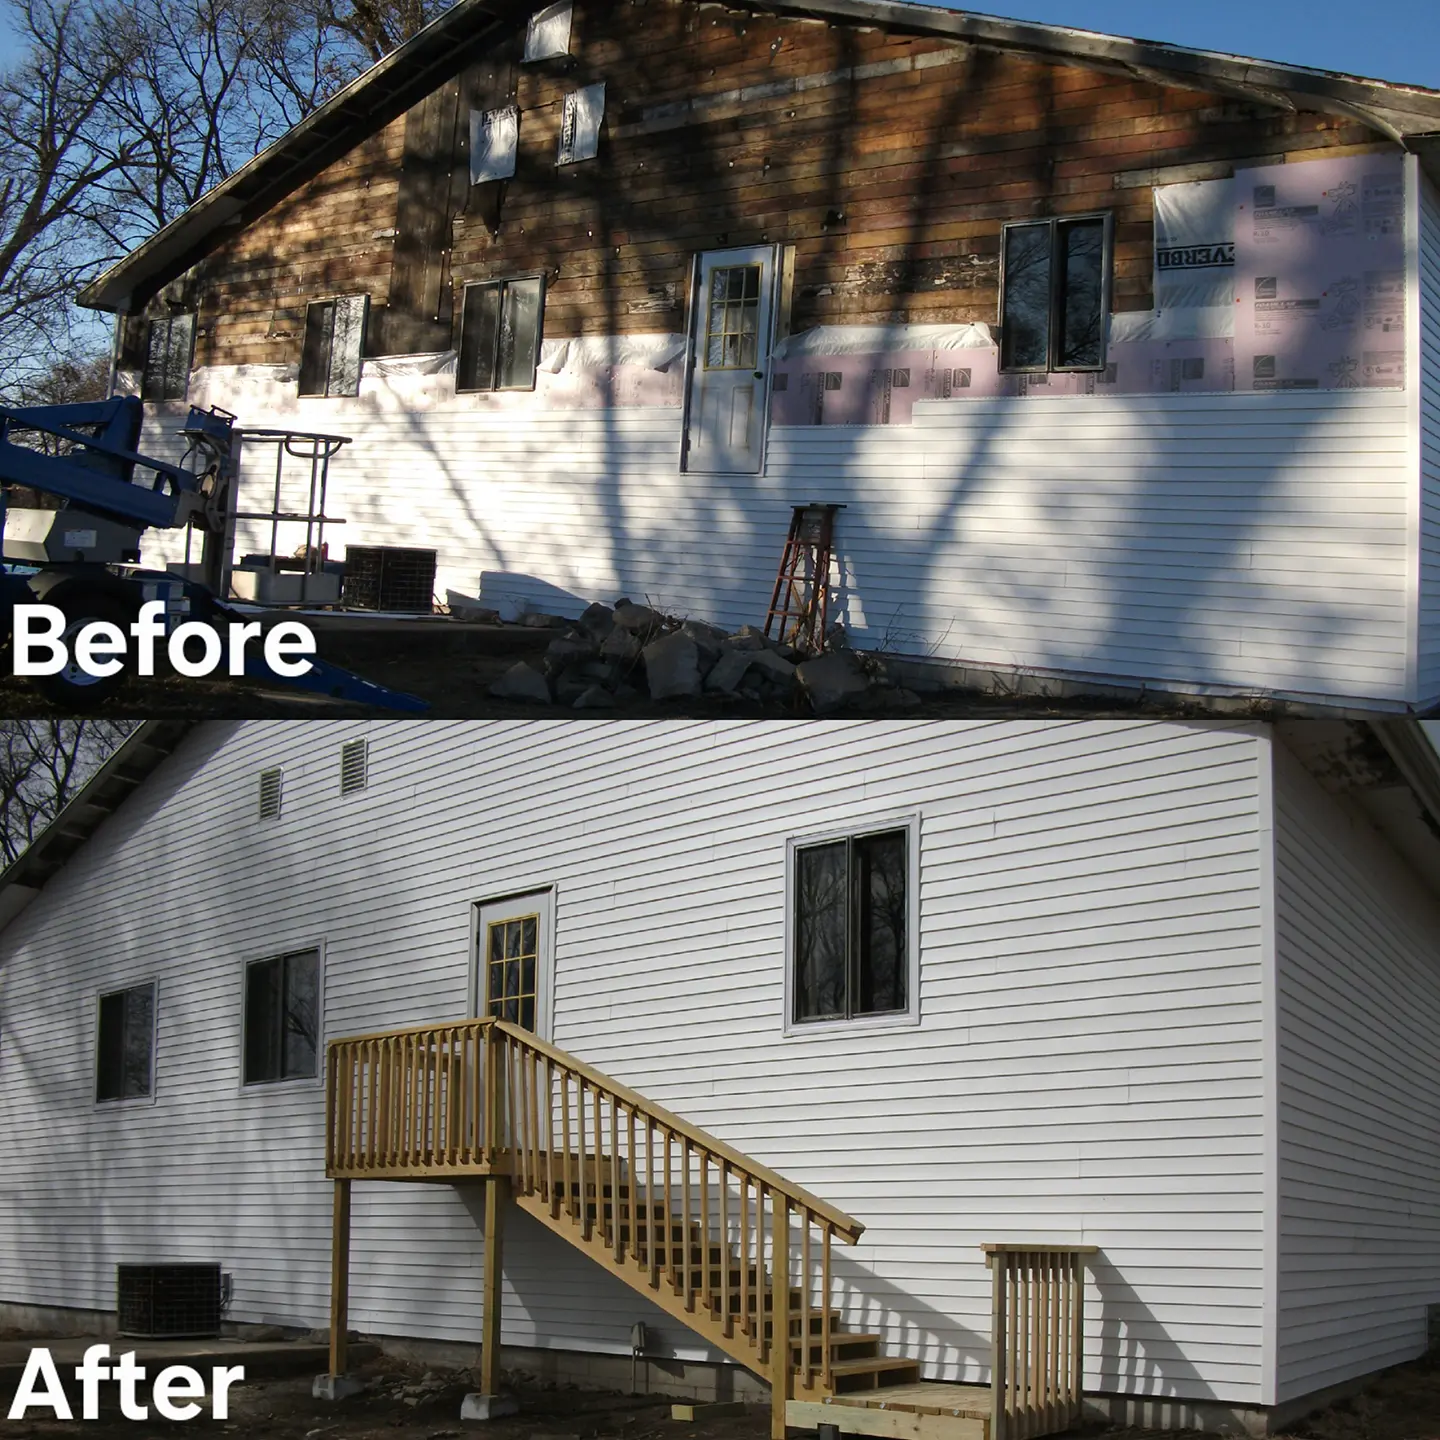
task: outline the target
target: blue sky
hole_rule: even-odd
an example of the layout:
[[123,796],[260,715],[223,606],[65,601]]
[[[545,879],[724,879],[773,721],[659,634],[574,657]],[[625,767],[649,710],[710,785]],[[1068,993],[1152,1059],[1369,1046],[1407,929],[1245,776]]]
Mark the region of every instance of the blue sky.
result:
[[[1353,0],[1204,0],[1181,4],[1142,3],[1138,0],[994,0],[971,8],[987,13],[1124,35],[1440,88],[1440,4],[1435,0],[1396,0],[1368,7]],[[16,58],[14,42],[0,21],[0,67]]]

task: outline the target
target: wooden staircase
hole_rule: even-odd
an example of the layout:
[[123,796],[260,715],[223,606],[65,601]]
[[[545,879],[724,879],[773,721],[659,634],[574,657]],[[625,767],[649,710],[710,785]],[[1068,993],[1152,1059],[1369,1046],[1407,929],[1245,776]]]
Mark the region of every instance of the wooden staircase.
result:
[[327,1174],[336,1181],[331,1372],[344,1373],[350,1191],[353,1180],[486,1181],[485,1299],[481,1390],[494,1396],[498,1385],[500,1251],[505,1203],[509,1200],[773,1387],[772,1431],[783,1440],[786,1424],[911,1440],[964,1440],[1019,1440],[1065,1428],[1079,1411],[1079,1247],[1032,1250],[1034,1285],[1022,1253],[1002,1246],[995,1285],[1009,1285],[1009,1302],[995,1302],[997,1388],[924,1384],[916,1360],[884,1353],[883,1335],[848,1330],[837,1306],[831,1244],[856,1242],[864,1229],[858,1220],[526,1030],[495,1019],[333,1040],[327,1052]]

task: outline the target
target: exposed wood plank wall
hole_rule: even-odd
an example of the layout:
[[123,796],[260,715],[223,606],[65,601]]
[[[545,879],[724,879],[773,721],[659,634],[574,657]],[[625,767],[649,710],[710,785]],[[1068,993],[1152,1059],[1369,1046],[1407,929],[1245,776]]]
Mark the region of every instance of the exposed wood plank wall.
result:
[[[424,203],[398,203],[407,122],[398,120],[197,267],[190,283],[202,306],[196,364],[295,361],[306,299],[339,291],[368,289],[377,316],[396,290],[397,309],[448,320],[450,296],[428,303],[437,283],[545,270],[551,279],[544,326],[551,337],[680,328],[691,256],[696,250],[771,241],[798,247],[793,323],[994,320],[1001,221],[1031,215],[1110,210],[1116,215],[1116,309],[1147,309],[1152,302],[1152,172],[1199,164],[1218,174],[1233,160],[1297,158],[1389,144],[1361,125],[961,44],[673,0],[577,4],[571,57],[518,69],[501,63],[467,93],[502,104],[512,90],[522,113],[516,178],[464,195],[464,184],[448,188],[450,215],[437,218],[432,209],[446,185],[429,185]],[[596,80],[607,82],[607,111],[599,158],[557,170],[554,159],[564,93]],[[437,225],[452,219],[453,248],[442,266],[434,250]],[[407,328],[378,324],[370,348],[389,351]],[[464,170],[468,126],[457,123],[455,169]],[[423,276],[409,277],[410,253],[428,253]]]

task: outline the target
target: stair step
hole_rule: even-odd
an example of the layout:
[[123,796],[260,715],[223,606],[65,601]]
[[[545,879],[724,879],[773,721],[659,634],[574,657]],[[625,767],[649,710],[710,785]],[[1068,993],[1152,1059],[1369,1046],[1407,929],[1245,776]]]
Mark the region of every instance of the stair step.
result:
[[[832,1331],[829,1340],[832,1362],[843,1363],[847,1360],[877,1358],[884,1337],[878,1334],[836,1332]],[[824,1347],[812,1335],[809,1347],[812,1368],[824,1362]],[[791,1339],[790,1351],[792,1364],[799,1367],[802,1357],[799,1336]]]
[[[792,1340],[798,1340],[804,1321],[802,1316],[792,1311],[788,1328]],[[820,1335],[823,1330],[823,1316],[817,1311],[812,1311],[809,1323],[811,1336]],[[840,1311],[831,1311],[831,1325],[832,1339],[843,1323]],[[762,1325],[762,1332],[767,1341],[773,1337],[773,1321],[767,1318]]]
[[895,1357],[879,1356],[832,1363],[829,1370],[836,1394],[918,1382],[919,1378],[919,1365],[916,1361]]

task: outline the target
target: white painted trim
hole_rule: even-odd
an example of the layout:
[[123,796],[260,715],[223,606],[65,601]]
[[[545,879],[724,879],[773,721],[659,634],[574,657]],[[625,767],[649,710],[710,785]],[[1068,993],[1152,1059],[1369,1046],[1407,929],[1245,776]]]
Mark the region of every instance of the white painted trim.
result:
[[1261,922],[1261,996],[1263,1112],[1261,1122],[1262,1158],[1262,1264],[1260,1405],[1277,1404],[1279,1365],[1280,1128],[1278,947],[1276,933],[1276,888],[1275,743],[1273,729],[1256,730],[1257,774],[1257,833]]
[[537,932],[541,948],[537,957],[536,1006],[536,1033],[542,1040],[551,1040],[553,1032],[553,1006],[555,975],[556,886],[534,887],[474,901],[471,907],[470,940],[468,966],[468,1009],[471,1016],[480,1017],[485,1013],[481,982],[480,946],[483,912],[492,908],[502,914],[509,909],[517,913],[535,911],[539,916]]
[[[239,966],[239,1043],[236,1090],[244,1095],[290,1088],[324,1088],[326,1068],[325,1055],[327,1039],[325,1032],[325,1015],[326,945],[323,938],[303,940],[296,943],[268,948],[264,954],[254,954],[242,959]],[[246,1082],[245,1078],[246,1034],[248,1019],[246,1011],[246,975],[250,965],[311,950],[317,953],[317,963],[316,1072],[314,1076],[297,1076],[267,1081]]]
[[1420,692],[1422,513],[1424,501],[1422,416],[1424,395],[1421,290],[1421,175],[1418,155],[1406,154],[1403,158],[1405,209],[1405,357],[1407,400],[1407,450],[1411,488],[1406,516],[1405,629],[1406,633],[1405,694],[1411,706],[1419,707],[1424,699]]
[[[920,874],[921,812],[913,811],[904,814],[858,818],[855,822],[791,836],[786,839],[784,914],[784,958],[782,1030],[787,1037],[808,1038],[851,1035],[869,1030],[915,1028],[921,1024],[920,981]],[[850,1019],[798,1022],[794,1021],[794,947],[795,855],[799,848],[899,829],[906,830],[907,1007],[905,1011]]]
[[[89,1102],[95,1110],[127,1109],[155,1105],[158,1089],[158,1051],[160,983],[158,977],[150,980],[140,980],[114,988],[105,987],[97,988],[91,994],[92,1018],[92,1036],[91,1065],[89,1073]],[[96,1095],[99,1054],[100,1001],[103,997],[148,986],[153,990],[150,1050],[150,1086],[148,1095],[100,1100]]]

